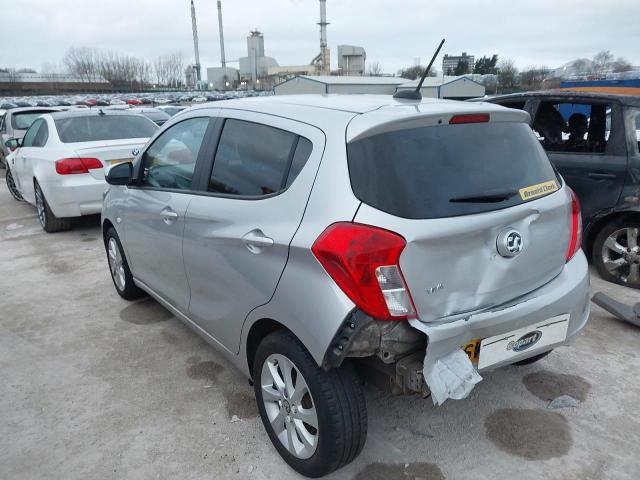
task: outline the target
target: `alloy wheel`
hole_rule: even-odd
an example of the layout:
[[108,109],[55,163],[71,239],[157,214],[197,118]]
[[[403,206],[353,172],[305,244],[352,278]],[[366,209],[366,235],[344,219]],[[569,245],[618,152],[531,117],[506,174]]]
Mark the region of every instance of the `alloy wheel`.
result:
[[640,228],[626,227],[614,231],[604,242],[601,253],[604,266],[610,274],[618,279],[621,283],[637,287],[640,283],[640,247],[638,243]]
[[290,454],[300,459],[308,459],[315,453],[318,443],[318,418],[315,404],[306,381],[294,363],[282,354],[270,354],[263,364],[261,375],[261,391],[263,404],[268,418],[275,434]]
[[6,176],[6,182],[9,190],[13,197],[17,200],[22,200],[23,198],[21,194],[17,188],[16,184],[10,169],[7,169]]
[[115,238],[111,237],[108,243],[108,259],[112,277],[117,287],[120,291],[124,290],[126,282],[123,262],[121,254]]
[[36,183],[35,190],[35,194],[37,214],[38,214],[39,220],[43,228],[46,226],[47,220],[47,214],[46,212],[44,196],[39,186]]

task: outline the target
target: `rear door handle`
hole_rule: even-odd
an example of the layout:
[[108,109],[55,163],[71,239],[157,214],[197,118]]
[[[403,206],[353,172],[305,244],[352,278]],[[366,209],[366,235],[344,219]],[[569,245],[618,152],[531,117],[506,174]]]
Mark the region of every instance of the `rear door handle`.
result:
[[244,242],[249,250],[253,253],[260,253],[263,247],[269,247],[274,245],[274,240],[266,235],[259,229],[255,229],[245,234],[242,238],[243,242]]
[[616,175],[614,174],[602,172],[588,172],[588,177],[596,179],[615,179]]

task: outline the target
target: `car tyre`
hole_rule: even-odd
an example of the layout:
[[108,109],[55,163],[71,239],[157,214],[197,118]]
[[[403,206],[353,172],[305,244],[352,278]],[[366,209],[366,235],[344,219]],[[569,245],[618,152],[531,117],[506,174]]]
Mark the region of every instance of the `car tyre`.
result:
[[47,233],[53,233],[67,230],[71,228],[71,218],[60,218],[55,216],[50,207],[38,182],[34,180],[34,189],[36,205],[39,220],[42,227]]
[[134,300],[143,296],[145,292],[135,285],[134,281],[119,238],[115,229],[112,227],[108,229],[105,239],[105,244],[108,262],[112,280],[118,294],[125,300]]
[[632,288],[640,289],[640,221],[631,219],[618,219],[609,223],[597,233],[593,244],[592,255],[593,263],[601,277],[605,280]]
[[367,431],[367,411],[362,387],[351,365],[345,362],[340,368],[327,371],[319,367],[300,341],[290,332],[281,329],[265,337],[257,349],[253,366],[254,389],[262,421],[273,444],[280,455],[294,470],[303,475],[314,478],[323,476],[353,461],[361,451],[365,443]]
[[513,365],[520,366],[524,366],[533,364],[541,360],[549,355],[553,350],[548,350],[550,351],[544,352],[542,353],[528,358],[517,362],[514,362]]
[[9,191],[15,200],[19,201],[23,201],[23,197],[17,187],[10,168],[7,168],[6,172],[5,177],[6,184]]

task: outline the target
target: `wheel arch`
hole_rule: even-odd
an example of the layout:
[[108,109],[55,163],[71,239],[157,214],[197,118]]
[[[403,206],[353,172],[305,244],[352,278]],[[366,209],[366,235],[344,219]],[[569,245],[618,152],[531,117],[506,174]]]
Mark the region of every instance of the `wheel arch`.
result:
[[250,376],[253,378],[253,365],[257,349],[261,341],[273,332],[281,330],[289,332],[295,336],[293,332],[283,324],[271,318],[261,318],[252,324],[247,335],[245,346],[245,355]]
[[107,218],[103,220],[102,225],[102,230],[103,242],[106,247],[107,239],[107,233],[110,228],[114,228],[115,231],[115,227],[111,221]]

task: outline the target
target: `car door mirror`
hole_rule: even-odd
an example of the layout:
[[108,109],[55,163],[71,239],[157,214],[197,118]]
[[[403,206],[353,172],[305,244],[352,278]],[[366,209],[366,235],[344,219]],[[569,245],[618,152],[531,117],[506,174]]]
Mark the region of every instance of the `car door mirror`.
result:
[[116,165],[110,168],[105,178],[106,182],[111,185],[127,185],[131,182],[132,176],[132,164],[129,162],[124,162]]
[[22,145],[22,139],[12,138],[5,142],[5,146],[11,150],[9,151],[14,151]]

